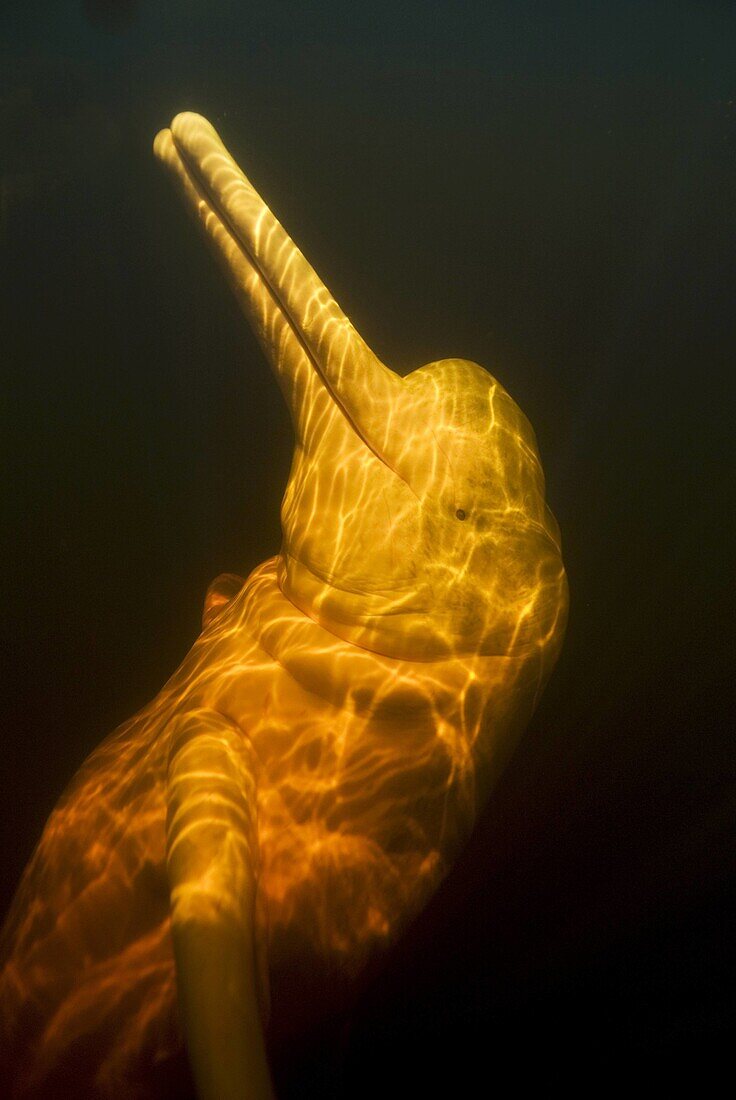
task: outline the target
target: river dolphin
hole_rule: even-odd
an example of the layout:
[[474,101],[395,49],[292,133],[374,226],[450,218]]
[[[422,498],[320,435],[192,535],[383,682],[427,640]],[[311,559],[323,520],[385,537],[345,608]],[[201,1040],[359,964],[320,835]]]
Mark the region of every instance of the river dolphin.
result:
[[181,665],[154,700],[103,742],[82,767],[53,811],[20,885],[3,933],[0,1014],[9,1095],[151,1097],[175,1094],[186,1055],[201,1100],[260,1100],[273,1095],[264,1037],[270,1002],[275,1016],[291,996],[293,1018],[308,1022],[328,999],[338,1004],[376,953],[385,950],[436,889],[463,844],[514,741],[529,719],[561,647],[567,611],[567,588],[557,524],[545,502],[543,476],[532,427],[502,386],[479,365],[459,358],[431,362],[403,377],[379,362],[202,116],[184,112],[156,137],[154,148],[201,221],[279,383],[294,422],[294,457],[281,509],[281,551],[243,578],[220,576],[207,593],[202,633]]

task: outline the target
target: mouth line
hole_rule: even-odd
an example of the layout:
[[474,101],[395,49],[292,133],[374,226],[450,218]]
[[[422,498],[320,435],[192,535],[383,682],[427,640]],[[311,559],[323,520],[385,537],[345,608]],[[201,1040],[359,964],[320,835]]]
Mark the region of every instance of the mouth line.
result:
[[243,240],[241,235],[211,189],[204,180],[182,146],[172,132],[171,137],[173,145],[192,186],[209,212],[215,216],[257,274],[259,279],[289,327],[301,349],[333,402],[345,418],[352,430],[377,459],[405,481],[401,474],[394,468],[364,434],[327,381],[317,359],[305,340],[300,326],[293,316],[254,255]]

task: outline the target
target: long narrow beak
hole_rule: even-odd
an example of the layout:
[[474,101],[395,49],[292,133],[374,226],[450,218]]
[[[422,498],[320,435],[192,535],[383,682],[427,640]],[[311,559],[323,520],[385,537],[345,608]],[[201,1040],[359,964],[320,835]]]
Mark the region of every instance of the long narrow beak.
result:
[[400,406],[402,379],[380,362],[351,324],[332,296],[222,144],[213,127],[198,114],[177,114],[169,129],[162,130],[153,142],[156,155],[174,172],[192,206],[197,211],[223,263],[234,290],[264,348],[290,407],[298,435],[303,439],[319,410],[305,408],[305,391],[314,396],[315,372],[328,396],[339,407],[353,430],[379,459],[394,470],[401,461],[401,435],[392,424]]

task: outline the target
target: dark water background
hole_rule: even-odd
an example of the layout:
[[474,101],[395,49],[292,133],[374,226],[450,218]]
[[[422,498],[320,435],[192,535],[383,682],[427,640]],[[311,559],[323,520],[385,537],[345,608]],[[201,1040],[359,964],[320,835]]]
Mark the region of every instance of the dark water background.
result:
[[276,386],[208,250],[150,151],[153,134],[182,108],[205,113],[376,352],[402,373],[428,360],[456,354],[485,364],[511,392],[537,430],[553,510],[559,519],[572,590],[567,643],[542,704],[463,860],[386,968],[369,982],[354,1018],[282,1069],[283,1096],[491,1095],[506,1074],[521,1091],[532,1084],[593,1091],[618,1074],[633,1084],[637,1064],[657,1083],[695,1068],[699,1080],[734,1041],[734,599],[734,225],[736,214],[736,6],[728,3],[267,3],[141,0],[12,4],[0,17],[0,177],[4,673],[1,884],[3,910],[61,788],[95,744],[157,691],[196,637],[205,585],[220,571],[247,572],[279,546],[278,506],[291,458],[291,429]]

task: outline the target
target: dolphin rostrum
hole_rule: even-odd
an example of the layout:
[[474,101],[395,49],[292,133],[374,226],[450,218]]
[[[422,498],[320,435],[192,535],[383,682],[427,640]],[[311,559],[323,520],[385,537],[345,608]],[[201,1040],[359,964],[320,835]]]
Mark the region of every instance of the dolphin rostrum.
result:
[[207,593],[202,634],[157,698],[108,738],[88,759],[53,812],[22,880],[3,934],[0,1017],[12,1094],[146,1097],[170,1093],[185,1047],[198,1094],[203,1100],[260,1099],[273,1095],[263,1036],[269,998],[278,1017],[295,987],[302,993],[288,1009],[295,1028],[319,1014],[325,1001],[339,1002],[370,958],[389,944],[435,890],[471,829],[509,748],[530,717],[560,649],[568,607],[558,527],[544,500],[544,481],[532,427],[504,389],[480,366],[458,358],[432,362],[402,378],[376,358],[204,119],[185,112],[157,136],[154,148],[199,216],[283,391],[295,428],[294,458],[281,510],[282,550],[243,579],[220,576]]

